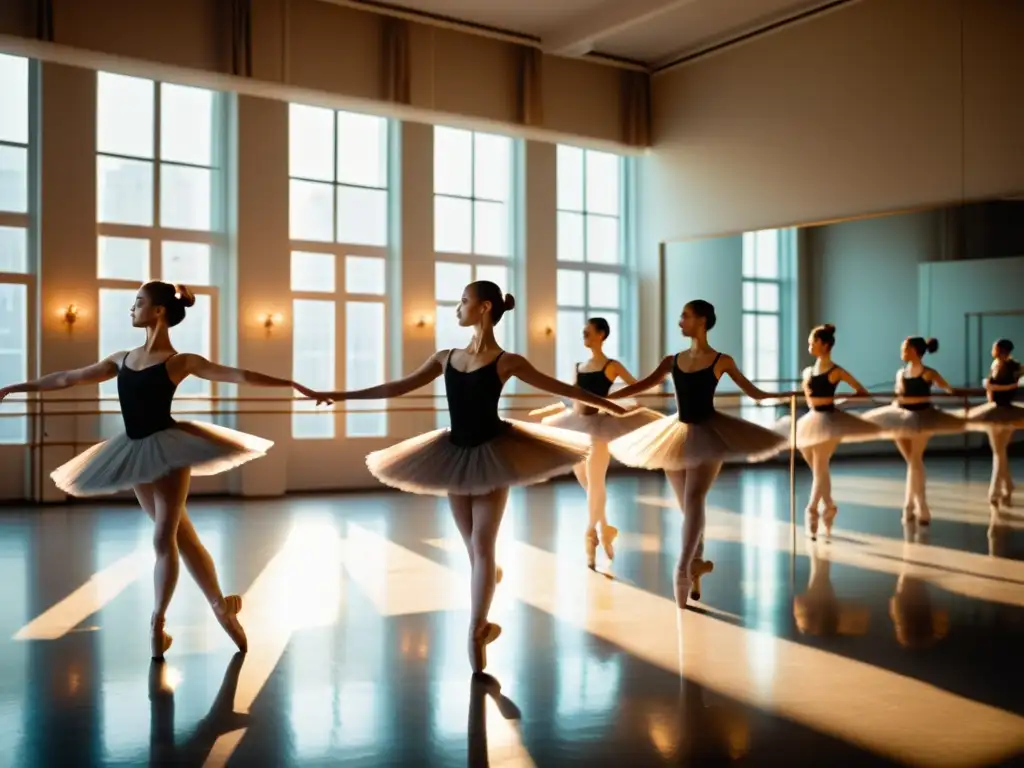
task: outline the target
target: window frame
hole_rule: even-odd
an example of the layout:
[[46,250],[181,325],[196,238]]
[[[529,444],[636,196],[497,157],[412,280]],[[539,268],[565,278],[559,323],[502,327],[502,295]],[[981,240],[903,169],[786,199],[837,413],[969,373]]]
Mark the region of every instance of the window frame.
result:
[[[784,257],[783,230],[771,229],[744,232],[742,242],[743,254],[741,270],[741,325],[744,357],[743,364],[744,374],[757,386],[771,390],[778,390],[782,372],[784,331],[783,327],[786,279],[783,267]],[[761,348],[759,322],[760,317],[775,317],[777,329],[775,342],[776,348],[776,376],[767,379],[761,376],[756,351]],[[763,276],[758,272],[757,245],[758,236],[765,232],[773,232],[776,241],[775,258],[775,276]],[[772,310],[761,309],[758,305],[758,288],[761,284],[775,286],[778,299],[776,309]],[[748,338],[746,327],[748,317],[753,318],[753,338]],[[748,305],[746,294],[749,285],[753,295],[753,306]],[[747,270],[747,253],[753,269]]]
[[[14,54],[4,54],[12,57],[27,60],[27,100],[28,130],[26,143],[0,139],[0,145],[26,150],[26,184],[27,204],[25,212],[0,211],[0,227],[19,229],[25,231],[26,263],[24,272],[0,272],[0,284],[25,286],[25,321],[26,325],[25,378],[30,379],[37,375],[39,361],[38,348],[39,318],[38,281],[39,213],[38,209],[40,146],[39,138],[40,130],[39,90],[40,78],[39,62],[35,59]],[[21,421],[19,440],[0,441],[0,446],[29,445],[36,439],[34,419],[30,418],[33,412],[28,403],[39,396],[34,394],[15,394],[6,399],[7,403],[23,403],[22,416],[2,416],[4,420]]]
[[[169,81],[138,77],[151,83],[153,88],[153,157],[144,158],[99,150],[99,135],[93,152],[96,174],[96,296],[98,309],[100,292],[104,290],[137,290],[141,283],[135,279],[101,277],[99,267],[99,238],[113,237],[147,242],[149,247],[147,280],[163,280],[162,257],[165,243],[195,243],[208,245],[210,249],[210,275],[208,284],[189,283],[187,287],[197,296],[204,295],[210,298],[209,339],[210,360],[220,360],[221,287],[226,281],[229,239],[226,225],[229,181],[228,138],[228,100],[226,92],[203,88],[212,95],[211,166],[163,159],[161,142],[162,126],[162,85],[195,87]],[[153,216],[151,225],[100,222],[99,198],[99,162],[102,157],[149,163],[152,169]],[[210,230],[199,230],[162,226],[161,221],[162,202],[161,187],[162,170],[165,166],[204,169],[211,173],[211,201]],[[225,384],[207,381],[207,394],[177,397],[189,404],[185,409],[190,412],[212,410],[214,401],[225,392]],[[95,102],[99,120],[99,81],[102,73],[121,76],[120,72],[96,71],[97,92]],[[116,399],[116,395],[104,395],[98,386],[100,409]]]
[[[293,319],[295,300],[333,301],[335,311],[334,364],[334,382],[337,389],[347,389],[347,307],[350,302],[381,304],[383,310],[383,340],[382,360],[387,373],[392,351],[391,324],[392,302],[389,289],[394,266],[391,251],[393,216],[393,198],[392,169],[395,159],[393,144],[398,128],[397,122],[381,116],[329,108],[332,113],[333,139],[332,172],[333,182],[292,175],[290,164],[288,171],[289,193],[289,244],[288,257],[290,306]],[[385,166],[383,176],[385,187],[373,187],[337,181],[339,136],[338,114],[343,112],[371,116],[383,121],[385,136],[381,144]],[[339,187],[385,191],[387,216],[386,243],[381,246],[338,242],[337,191]],[[292,239],[290,230],[291,184],[293,180],[332,186],[332,241]],[[291,289],[291,256],[297,252],[334,256],[334,285],[332,291],[308,291]],[[294,403],[291,412],[290,438],[297,441],[318,441],[342,439],[380,439],[389,436],[393,420],[387,412],[382,413],[383,429],[379,435],[349,434],[349,415],[363,413],[357,401],[347,401],[343,408],[329,405],[333,418],[331,435],[297,436],[294,425],[296,414],[307,414],[299,402]],[[384,292],[380,294],[348,292],[346,277],[346,260],[348,256],[380,259],[384,267]],[[292,354],[291,369],[294,376],[294,324],[292,324]],[[297,102],[289,102],[289,106],[315,106]],[[367,410],[376,410],[370,407],[378,401],[367,401]],[[300,399],[301,395],[294,393],[295,398]],[[384,408],[383,401],[377,407]]]

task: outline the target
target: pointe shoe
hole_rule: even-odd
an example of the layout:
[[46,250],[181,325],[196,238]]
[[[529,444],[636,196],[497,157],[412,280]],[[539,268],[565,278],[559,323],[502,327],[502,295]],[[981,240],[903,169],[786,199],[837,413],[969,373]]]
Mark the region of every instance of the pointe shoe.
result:
[[242,598],[238,595],[226,595],[220,605],[215,604],[211,606],[217,620],[241,653],[247,653],[247,636],[237,617],[242,608]]
[[714,564],[712,561],[699,558],[695,558],[691,565],[691,574],[692,584],[690,594],[691,598],[699,601],[701,597],[701,579],[705,575],[714,571]]
[[807,534],[811,539],[812,541],[816,541],[819,522],[819,514],[816,508],[809,507],[805,509],[805,521]]
[[925,526],[930,525],[931,519],[930,508],[924,503],[919,503],[917,511],[917,520],[921,526]]
[[693,583],[693,579],[684,573],[677,569],[674,588],[674,595],[678,609],[685,609],[687,606],[687,600],[692,591]]
[[914,514],[915,506],[912,501],[903,508],[902,522],[905,524],[909,524],[914,522],[915,518]]
[[614,544],[615,540],[618,536],[619,532],[616,527],[605,524],[601,529],[601,543],[608,559],[613,560],[615,555]]
[[831,537],[832,529],[834,522],[838,512],[836,505],[833,504],[826,506],[823,517],[823,521],[826,537]]
[[496,584],[500,584],[503,580],[504,572],[501,566],[496,566],[495,571]]
[[487,666],[486,646],[495,641],[500,635],[502,631],[501,627],[494,623],[486,622],[472,633],[470,639],[470,656],[471,666],[474,673],[481,673]]
[[163,661],[164,655],[173,643],[173,637],[164,631],[165,619],[154,619],[151,626],[151,658],[155,661]]
[[596,529],[589,529],[585,535],[585,547],[587,563],[587,568],[594,569],[596,565],[596,550],[599,543],[599,537]]

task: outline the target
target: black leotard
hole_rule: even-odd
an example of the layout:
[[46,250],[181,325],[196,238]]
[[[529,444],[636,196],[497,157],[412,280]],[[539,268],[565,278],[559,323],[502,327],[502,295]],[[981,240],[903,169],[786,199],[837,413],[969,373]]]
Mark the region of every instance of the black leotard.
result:
[[[809,376],[807,382],[807,388],[810,396],[817,398],[834,397],[836,390],[838,386],[838,382],[833,383],[830,379],[830,374],[839,366],[834,366],[824,372],[814,375]],[[833,411],[835,408],[834,403],[829,403],[812,406],[813,410],[821,412]]]
[[456,446],[469,448],[478,446],[498,436],[510,425],[498,416],[498,404],[504,386],[497,371],[498,361],[504,352],[500,352],[494,360],[481,368],[468,372],[459,371],[452,366],[450,361],[452,352],[450,350],[445,366],[444,374],[447,402],[451,421],[449,440]]
[[[903,397],[930,397],[932,386],[931,382],[925,378],[925,369],[920,376],[914,377],[910,377],[904,372],[902,379],[903,391],[899,394]],[[930,402],[918,402],[916,403],[901,403],[901,408],[911,411],[925,410],[933,406]]]
[[166,364],[170,358],[139,370],[129,368],[126,364],[127,352],[119,367],[117,379],[117,387],[121,411],[127,436],[134,440],[142,439],[174,426],[176,422],[171,416],[171,406],[177,386],[169,377]]
[[[608,360],[602,369],[597,371],[581,372],[577,363],[576,368],[576,385],[588,392],[604,397],[608,395],[613,382],[609,380],[605,372],[612,361]],[[598,409],[591,406],[580,404],[580,414],[591,415],[598,413]]]
[[710,366],[689,372],[682,371],[678,365],[678,354],[673,360],[672,376],[675,392],[679,421],[689,424],[698,424],[707,420],[715,413],[714,396],[719,379],[715,374],[715,368],[722,353],[718,353]]
[[[1018,384],[1020,371],[1020,363],[1015,360],[1006,360],[1000,368],[1000,374],[994,377],[990,376],[990,383],[995,384],[1005,385],[1008,384]],[[1017,393],[1017,389],[992,391],[992,402],[1002,406],[1012,405]]]

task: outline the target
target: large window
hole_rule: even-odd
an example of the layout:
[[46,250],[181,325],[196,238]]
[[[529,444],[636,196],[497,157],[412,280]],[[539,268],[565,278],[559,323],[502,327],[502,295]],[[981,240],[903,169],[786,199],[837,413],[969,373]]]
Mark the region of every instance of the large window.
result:
[[[0,382],[11,383],[25,380],[29,375],[29,324],[33,261],[30,257],[30,167],[31,141],[29,85],[30,81],[30,62],[24,58],[0,54]],[[0,443],[24,443],[27,439],[27,418],[8,415],[24,412],[23,396],[14,396],[0,406]]]
[[[780,371],[783,285],[780,230],[763,230],[744,233],[742,263],[742,329],[743,373],[758,386],[769,391],[779,391],[780,387]],[[744,417],[773,418],[774,413],[743,403]]]
[[[99,351],[101,356],[140,345],[145,337],[131,325],[128,315],[140,284],[153,279],[188,285],[198,299],[184,322],[170,331],[176,349],[216,359],[218,288],[225,259],[223,101],[219,93],[203,89],[102,72],[97,73],[97,191],[99,311]],[[214,395],[213,383],[190,377],[178,389],[179,396],[194,398]],[[101,397],[116,396],[116,380],[100,384]],[[175,408],[193,411],[201,405],[194,402],[176,402]]]
[[[289,136],[291,287],[293,302],[293,375],[296,380],[319,390],[354,389],[380,384],[385,378],[387,301],[386,296],[388,225],[388,121],[379,117],[294,104],[289,109]],[[353,401],[346,403],[344,434],[352,438],[387,435],[387,414],[359,411],[383,411],[384,401]],[[292,436],[299,439],[333,438],[337,431],[334,418],[313,412],[316,404],[305,401],[294,404]]]
[[[515,246],[512,235],[514,218],[513,197],[513,140],[509,137],[438,126],[434,130],[434,194],[436,338],[437,349],[464,347],[471,339],[471,329],[458,327],[455,313],[465,286],[472,281],[487,280],[496,283],[504,293],[514,293],[512,259]],[[511,350],[514,345],[514,323],[504,317],[494,331],[501,348]],[[437,379],[435,393],[444,393],[443,380]],[[439,415],[439,424],[447,424],[447,413]]]
[[587,318],[598,316],[608,320],[611,332],[604,349],[608,357],[616,358],[628,352],[622,319],[627,298],[628,275],[624,251],[623,202],[623,177],[624,159],[613,154],[559,145],[557,151],[557,279],[556,368],[558,378],[573,381],[575,364],[586,357],[580,336]]

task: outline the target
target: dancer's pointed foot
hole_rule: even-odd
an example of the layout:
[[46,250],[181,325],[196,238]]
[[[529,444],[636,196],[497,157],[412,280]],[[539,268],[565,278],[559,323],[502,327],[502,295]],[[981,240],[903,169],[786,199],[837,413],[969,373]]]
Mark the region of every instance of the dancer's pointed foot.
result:
[[242,608],[242,598],[238,595],[229,595],[224,597],[221,602],[212,604],[214,614],[220,624],[241,653],[247,653],[247,636],[237,617]]
[[693,579],[680,569],[677,568],[675,579],[674,592],[676,603],[678,608],[683,609],[687,608],[687,601],[690,596],[693,585]]
[[931,519],[930,509],[926,503],[922,502],[918,504],[917,513],[917,520],[920,525],[925,526],[930,525]]
[[826,506],[823,517],[823,521],[826,537],[831,537],[832,529],[838,510],[836,504],[830,504]]
[[585,547],[587,567],[594,570],[596,564],[596,552],[599,541],[599,536],[595,528],[591,528],[586,531],[585,538]]
[[500,635],[502,631],[501,627],[495,623],[485,622],[473,631],[470,637],[469,652],[472,669],[474,673],[483,672],[487,665],[486,646],[495,641]]
[[504,572],[501,566],[496,566],[495,570],[495,574],[496,584],[500,584],[503,580]]
[[166,652],[170,647],[173,641],[173,637],[164,631],[165,621],[163,617],[159,618],[153,617],[151,625],[151,656],[153,661],[162,661]]
[[613,560],[615,555],[614,544],[615,540],[618,536],[619,532],[617,528],[611,525],[603,524],[601,530],[601,543],[608,559]]
[[915,508],[915,504],[911,502],[904,506],[903,510],[902,521],[905,524],[912,524],[915,520],[914,514]]
[[805,521],[807,534],[811,539],[812,541],[816,541],[819,522],[819,513],[816,507],[807,507],[805,510]]
[[690,597],[695,600],[700,600],[701,596],[701,580],[704,575],[711,573],[714,569],[714,563],[709,560],[705,560],[701,558],[695,558],[692,563],[690,571],[692,582]]

